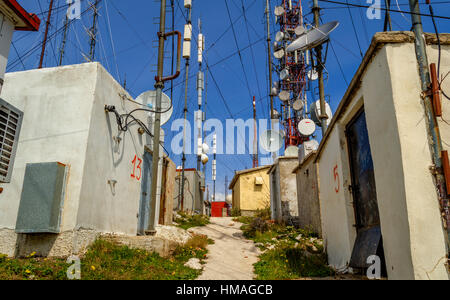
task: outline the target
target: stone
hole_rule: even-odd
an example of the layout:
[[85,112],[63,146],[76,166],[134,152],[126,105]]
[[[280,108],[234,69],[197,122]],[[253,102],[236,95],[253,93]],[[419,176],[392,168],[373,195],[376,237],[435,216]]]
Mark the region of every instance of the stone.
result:
[[201,263],[200,259],[196,258],[191,258],[187,263],[186,261],[185,266],[196,270],[202,270],[203,268],[202,264]]

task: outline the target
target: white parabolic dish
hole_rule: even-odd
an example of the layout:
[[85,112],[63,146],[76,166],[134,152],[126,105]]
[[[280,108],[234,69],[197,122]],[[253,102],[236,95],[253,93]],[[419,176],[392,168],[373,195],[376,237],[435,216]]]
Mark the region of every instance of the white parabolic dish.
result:
[[315,122],[309,119],[304,119],[299,122],[298,127],[300,134],[307,137],[313,135],[316,130],[316,127]]
[[[171,107],[171,100],[166,94],[162,93],[161,106],[161,125],[166,124],[170,119],[173,113],[173,107]],[[136,102],[142,103],[146,107],[152,110],[156,110],[156,91],[148,91],[143,93],[137,97]],[[155,118],[155,113],[149,111],[149,115],[152,120],[156,119]]]
[[305,34],[301,36],[289,45],[286,50],[288,53],[299,50],[300,51],[311,49],[325,42],[328,38],[329,34],[339,26],[339,22],[334,21],[329,23],[324,24],[317,28],[312,29]]

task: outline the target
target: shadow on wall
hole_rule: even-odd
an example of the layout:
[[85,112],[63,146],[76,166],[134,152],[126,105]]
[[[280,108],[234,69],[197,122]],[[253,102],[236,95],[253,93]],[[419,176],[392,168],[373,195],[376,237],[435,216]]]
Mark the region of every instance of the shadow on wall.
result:
[[291,211],[290,204],[289,202],[284,201],[281,203],[282,211],[282,219],[286,224],[287,225],[298,227],[299,227],[300,223],[299,217],[291,215]]
[[36,256],[44,257],[48,257],[53,248],[58,237],[58,234],[18,234],[17,237],[14,256],[19,258],[28,256],[32,253],[36,253]]

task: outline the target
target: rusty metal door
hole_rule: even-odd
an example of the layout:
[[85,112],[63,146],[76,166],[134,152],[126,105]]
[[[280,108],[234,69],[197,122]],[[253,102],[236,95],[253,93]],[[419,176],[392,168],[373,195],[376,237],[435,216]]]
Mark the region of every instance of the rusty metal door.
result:
[[378,255],[384,262],[384,254],[383,254],[379,212],[377,200],[374,169],[364,109],[362,109],[347,127],[346,131],[349,153],[349,157],[352,183],[351,188],[355,213],[355,226],[358,234],[353,251],[350,266],[354,268],[364,268],[368,267],[367,262],[368,257],[372,255]]

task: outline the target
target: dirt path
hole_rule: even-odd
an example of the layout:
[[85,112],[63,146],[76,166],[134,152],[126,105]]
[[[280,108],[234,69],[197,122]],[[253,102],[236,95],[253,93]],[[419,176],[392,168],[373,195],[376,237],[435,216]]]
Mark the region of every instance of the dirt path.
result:
[[253,264],[258,261],[259,249],[255,247],[253,242],[245,239],[242,235],[240,228],[243,224],[232,221],[232,218],[211,218],[211,224],[204,227],[193,228],[189,230],[199,234],[204,234],[216,242],[212,245],[208,246],[209,253],[203,273],[197,280],[252,280],[254,276],[253,273]]

